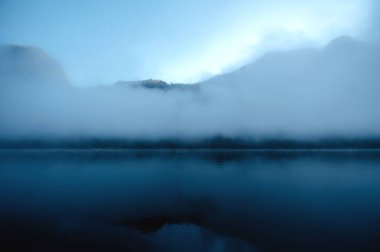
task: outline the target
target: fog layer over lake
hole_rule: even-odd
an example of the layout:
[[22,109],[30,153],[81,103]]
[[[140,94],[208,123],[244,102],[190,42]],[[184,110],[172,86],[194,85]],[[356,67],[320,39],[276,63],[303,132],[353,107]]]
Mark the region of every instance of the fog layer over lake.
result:
[[380,55],[378,46],[358,42],[348,37],[340,37],[321,49],[302,49],[291,51],[268,53],[258,60],[232,72],[214,77],[196,85],[186,86],[165,84],[164,88],[145,88],[137,83],[121,82],[117,84],[86,88],[72,87],[59,64],[39,49],[31,47],[2,46],[1,61],[0,137],[16,139],[53,137],[81,137],[137,139],[188,138],[194,139],[217,136],[255,138],[282,138],[305,139],[337,137],[347,138],[380,137],[380,114],[377,109],[379,107],[380,77],[378,69],[380,65]]

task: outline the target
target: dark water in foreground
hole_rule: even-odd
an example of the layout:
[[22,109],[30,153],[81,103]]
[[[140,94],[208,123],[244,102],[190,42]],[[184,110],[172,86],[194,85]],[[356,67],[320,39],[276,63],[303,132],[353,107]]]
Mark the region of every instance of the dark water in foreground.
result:
[[0,251],[318,251],[380,251],[380,152],[373,151],[347,152],[307,152],[191,151],[33,151],[0,151]]

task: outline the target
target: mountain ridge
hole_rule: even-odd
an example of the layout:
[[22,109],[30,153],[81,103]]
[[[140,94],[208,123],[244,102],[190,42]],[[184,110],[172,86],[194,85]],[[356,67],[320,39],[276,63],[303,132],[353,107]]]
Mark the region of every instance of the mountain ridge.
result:
[[67,75],[60,64],[44,50],[38,47],[32,46],[25,46],[12,44],[0,46],[0,81],[4,83],[8,82],[26,85],[25,83],[51,84],[51,83],[60,85],[68,83]]

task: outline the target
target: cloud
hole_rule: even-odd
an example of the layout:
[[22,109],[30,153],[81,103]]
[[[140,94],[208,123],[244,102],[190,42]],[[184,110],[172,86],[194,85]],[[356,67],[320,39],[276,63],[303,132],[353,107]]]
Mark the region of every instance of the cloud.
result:
[[270,53],[258,60],[229,74],[218,76],[200,84],[200,89],[193,92],[176,89],[165,91],[153,89],[133,88],[127,85],[90,88],[71,88],[66,86],[24,85],[2,84],[0,115],[0,134],[1,138],[82,137],[134,139],[147,139],[154,140],[168,138],[198,139],[219,136],[231,137],[278,138],[308,138],[344,137],[348,138],[363,137],[378,137],[380,133],[380,117],[375,108],[379,107],[377,94],[380,93],[378,68],[380,57],[378,48],[357,42],[348,37],[342,37],[334,41],[322,50],[309,49]]

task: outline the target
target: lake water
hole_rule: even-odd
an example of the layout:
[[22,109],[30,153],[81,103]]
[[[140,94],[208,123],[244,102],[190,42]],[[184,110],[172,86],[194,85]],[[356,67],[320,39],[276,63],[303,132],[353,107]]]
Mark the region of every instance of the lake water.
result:
[[374,151],[123,151],[8,151],[2,150],[0,156],[0,251],[264,251],[380,251],[380,152]]

